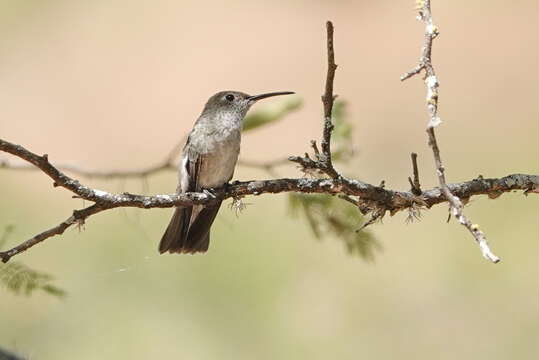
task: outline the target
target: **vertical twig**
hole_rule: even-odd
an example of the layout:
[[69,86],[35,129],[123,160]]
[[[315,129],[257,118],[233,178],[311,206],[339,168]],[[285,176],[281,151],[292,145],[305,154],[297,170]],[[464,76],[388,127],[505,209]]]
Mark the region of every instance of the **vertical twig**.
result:
[[305,173],[309,173],[313,171],[324,173],[333,179],[341,179],[340,175],[335,169],[332,162],[331,143],[331,138],[334,127],[332,120],[332,115],[334,103],[336,96],[333,92],[335,75],[337,67],[335,63],[334,38],[334,28],[331,21],[327,21],[326,25],[327,35],[327,60],[328,64],[325,85],[325,91],[321,98],[323,105],[324,114],[323,125],[323,130],[320,151],[315,140],[311,140],[311,145],[315,156],[315,160],[311,159],[306,152],[305,157],[292,156],[287,160],[299,163]]
[[438,93],[439,83],[432,62],[432,49],[433,41],[439,34],[437,27],[433,23],[430,0],[421,0],[419,14],[419,19],[425,23],[425,31],[424,44],[421,57],[418,65],[412,70],[401,77],[403,81],[425,70],[425,82],[427,90],[427,109],[429,117],[427,132],[429,140],[429,144],[432,149],[434,157],[437,175],[442,192],[449,202],[451,214],[464,226],[469,230],[478,244],[483,255],[487,259],[495,263],[499,262],[500,258],[493,254],[489,247],[484,233],[479,229],[478,225],[472,223],[463,213],[463,204],[461,200],[452,194],[447,185],[445,177],[445,170],[442,161],[434,129],[441,123],[438,113]]
[[418,167],[417,160],[417,154],[415,153],[411,153],[411,157],[413,170],[413,181],[412,178],[408,177],[409,182],[411,186],[411,191],[414,195],[419,196],[423,193],[422,192],[420,184]]
[[323,155],[324,170],[331,178],[338,178],[339,176],[338,172],[334,169],[332,162],[331,149],[331,136],[334,126],[332,120],[332,113],[334,102],[336,97],[333,93],[334,80],[337,67],[335,63],[334,40],[334,28],[331,21],[327,21],[326,25],[327,33],[327,52],[328,66],[325,87],[325,92],[322,99],[324,110],[324,121],[323,136],[321,144],[322,155]]

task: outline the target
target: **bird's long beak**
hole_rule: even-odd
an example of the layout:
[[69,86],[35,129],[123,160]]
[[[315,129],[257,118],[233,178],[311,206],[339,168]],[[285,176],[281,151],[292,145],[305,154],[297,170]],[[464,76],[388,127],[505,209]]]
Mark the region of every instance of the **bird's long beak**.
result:
[[250,96],[247,98],[250,102],[254,102],[259,100],[262,99],[275,96],[283,95],[296,94],[293,92],[287,91],[283,91],[281,92],[274,92],[262,94],[258,95]]

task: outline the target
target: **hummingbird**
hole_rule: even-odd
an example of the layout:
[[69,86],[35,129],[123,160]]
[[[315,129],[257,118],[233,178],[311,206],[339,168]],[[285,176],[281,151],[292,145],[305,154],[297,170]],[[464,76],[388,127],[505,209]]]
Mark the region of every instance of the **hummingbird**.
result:
[[[252,105],[259,100],[275,96],[294,94],[294,92],[287,91],[266,93],[252,96],[238,91],[221,91],[210,97],[190,133],[182,152],[179,170],[179,184],[176,193],[201,192],[221,187],[231,181],[240,151],[241,133],[244,117]],[[159,253],[181,253],[191,254],[208,251],[210,236],[210,228],[221,206],[221,201],[206,206],[198,205],[176,207],[171,220],[159,243]]]

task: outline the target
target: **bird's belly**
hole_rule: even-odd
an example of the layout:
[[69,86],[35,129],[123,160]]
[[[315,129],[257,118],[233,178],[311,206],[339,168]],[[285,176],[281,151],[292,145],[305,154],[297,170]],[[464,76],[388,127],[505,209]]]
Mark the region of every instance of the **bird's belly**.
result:
[[232,178],[239,153],[239,141],[227,141],[215,147],[210,153],[204,154],[204,159],[201,164],[202,168],[200,170],[198,183],[200,187],[207,188],[213,188],[222,186]]

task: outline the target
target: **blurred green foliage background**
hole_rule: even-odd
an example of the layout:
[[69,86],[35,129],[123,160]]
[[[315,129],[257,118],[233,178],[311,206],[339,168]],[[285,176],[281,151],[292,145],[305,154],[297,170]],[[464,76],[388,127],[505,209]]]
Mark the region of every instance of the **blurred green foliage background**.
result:
[[[453,222],[446,224],[447,208],[441,205],[423,213],[422,221],[406,225],[404,212],[371,227],[370,234],[384,247],[370,263],[349,254],[341,240],[332,237],[317,241],[304,216],[294,217],[287,194],[245,198],[251,205],[238,217],[224,206],[214,226],[210,252],[203,256],[160,256],[155,249],[171,210],[118,209],[92,217],[82,231],[72,229],[13,260],[54,277],[50,284],[68,292],[63,298],[36,291],[29,298],[0,287],[0,346],[32,359],[140,359],[159,358],[220,359],[328,358],[425,359],[535,359],[539,318],[538,267],[535,254],[539,230],[537,197],[509,193],[496,200],[475,197],[465,210],[487,232],[492,246],[503,262],[497,266],[486,262],[465,230]],[[425,133],[424,86],[418,78],[399,84],[399,75],[416,64],[422,40],[423,26],[414,20],[413,1],[242,1],[200,3],[193,1],[24,1],[0,0],[0,136],[39,153],[48,153],[51,162],[72,163],[91,169],[133,169],[153,164],[163,158],[191,127],[208,96],[227,87],[252,93],[292,89],[302,96],[304,106],[283,119],[247,133],[242,144],[242,159],[264,161],[304,153],[321,132],[321,95],[325,71],[325,20],[332,19],[336,25],[337,92],[346,102],[351,129],[342,131],[353,137],[354,152],[340,168],[345,174],[376,184],[384,179],[388,188],[407,189],[410,172],[409,152],[418,152],[423,188],[437,185]],[[459,1],[433,3],[434,17],[441,31],[434,57],[441,83],[441,116],[444,121],[438,134],[450,182],[504,175],[515,172],[538,173],[536,85],[538,81],[538,2],[522,0],[517,7],[498,0],[488,4]],[[1,171],[0,176],[0,230],[14,224],[5,246],[13,245],[63,220],[84,203],[61,189],[53,189],[49,180],[38,172]],[[106,191],[144,192],[141,181],[91,181],[83,182]],[[164,172],[149,179],[149,193],[171,193],[176,187],[176,175]],[[235,179],[265,178],[270,175],[258,170],[239,167]],[[276,169],[280,176],[301,176],[293,165]]]

